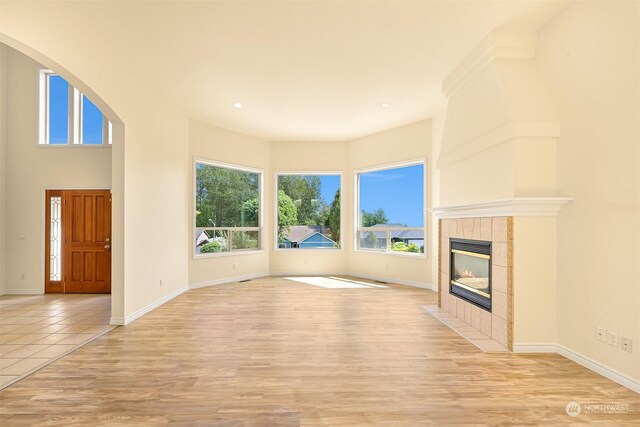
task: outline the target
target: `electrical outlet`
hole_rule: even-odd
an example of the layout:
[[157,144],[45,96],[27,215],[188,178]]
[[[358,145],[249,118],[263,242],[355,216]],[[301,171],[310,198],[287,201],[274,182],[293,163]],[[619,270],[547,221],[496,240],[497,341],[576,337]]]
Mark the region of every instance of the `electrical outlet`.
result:
[[597,340],[602,342],[606,342],[606,332],[605,328],[601,327],[597,327],[596,330],[596,338]]
[[162,279],[160,279],[159,282],[159,286],[162,287],[163,283]]
[[22,279],[20,280],[25,280],[26,276],[26,275],[25,273],[21,273],[20,278]]
[[616,347],[620,346],[619,345],[618,333],[610,331],[607,331],[606,336],[606,342],[610,345]]
[[632,340],[628,338],[620,336],[620,346],[623,351],[631,353],[632,351]]
[[234,262],[232,265],[232,269],[235,270],[236,270],[236,265]]
[[386,265],[386,269],[389,270],[390,266],[388,262]]

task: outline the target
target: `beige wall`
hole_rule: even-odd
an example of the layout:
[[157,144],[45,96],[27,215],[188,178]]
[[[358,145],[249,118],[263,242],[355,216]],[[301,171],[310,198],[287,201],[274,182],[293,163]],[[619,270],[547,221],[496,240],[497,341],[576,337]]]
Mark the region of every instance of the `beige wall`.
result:
[[513,272],[514,294],[513,300],[514,306],[514,345],[548,343],[557,343],[557,321],[556,250],[556,217],[515,217],[513,223]]
[[140,52],[126,48],[130,39],[139,37],[136,25],[104,3],[59,3],[3,2],[0,20],[3,40],[12,39],[34,51],[46,55],[50,63],[83,92],[96,95],[96,103],[117,125],[118,141],[114,140],[112,172],[114,236],[112,250],[114,256],[112,314],[116,322],[121,322],[184,289],[188,283],[188,250],[187,239],[190,196],[187,191],[191,168],[189,164],[188,117],[164,98],[161,88],[155,87],[151,70],[126,66],[136,63]]
[[5,226],[6,192],[6,107],[7,103],[6,96],[6,49],[4,45],[0,43],[0,295],[4,294],[5,282],[5,244],[6,230]]
[[[431,120],[426,120],[349,142],[348,148],[349,172],[345,183],[348,189],[354,189],[354,175],[357,170],[377,166],[415,160],[422,160],[426,162],[425,169],[427,184],[425,188],[425,201],[428,209],[431,205],[431,197],[432,175],[429,160],[432,135]],[[432,240],[437,238],[437,231],[433,228],[436,223],[425,211],[426,238],[425,247],[426,257],[411,257],[400,255],[354,251],[355,233],[349,236],[345,234],[345,247],[350,250],[349,257],[349,274],[363,277],[372,276],[378,278],[393,280],[403,283],[423,286],[431,288],[432,268],[431,258],[437,255],[430,252]],[[353,231],[355,223],[354,198],[353,195],[346,200],[348,229]]]
[[[638,24],[640,17],[637,2],[576,2],[561,13],[540,31],[537,59],[539,69],[560,118],[561,132],[557,153],[558,190],[576,199],[563,209],[558,219],[558,340],[560,344],[640,381],[640,287],[633,273],[640,259],[639,152],[640,148],[639,71],[639,41]],[[595,332],[597,325],[633,339],[633,353],[627,353],[596,340]]]
[[[191,121],[189,129],[190,152],[188,189],[189,195],[189,230],[188,234],[189,256],[189,285],[194,286],[201,286],[253,276],[268,275],[269,271],[269,248],[272,234],[270,225],[271,211],[271,194],[272,178],[269,172],[270,155],[269,146],[266,141],[233,132],[195,121]],[[194,189],[193,176],[194,158],[198,158],[253,168],[262,170],[264,179],[263,188],[263,229],[262,233],[263,249],[260,253],[193,258],[194,249],[193,235]]]
[[[341,186],[341,214],[342,218],[341,237],[343,245],[342,249],[330,250],[287,249],[283,250],[275,250],[273,241],[269,243],[271,273],[275,275],[298,274],[344,274],[348,273],[347,250],[344,246],[349,237],[346,225],[348,211],[345,206],[352,193],[346,185],[347,155],[347,143],[343,142],[271,142],[270,146],[271,152],[271,164],[273,184],[269,187],[269,199],[275,201],[275,174],[279,172],[333,172],[342,173]],[[270,230],[273,236],[276,227],[275,208],[273,204],[270,213]]]
[[6,292],[44,293],[44,190],[56,188],[96,188],[109,189],[111,185],[111,148],[86,146],[70,147],[38,146],[37,120],[38,116],[38,79],[40,64],[9,47],[5,47],[5,66],[6,92],[3,104],[9,106],[6,111],[7,124],[2,128],[6,138],[6,154],[3,158],[6,183],[6,222],[3,231],[6,241],[6,255],[4,275]]

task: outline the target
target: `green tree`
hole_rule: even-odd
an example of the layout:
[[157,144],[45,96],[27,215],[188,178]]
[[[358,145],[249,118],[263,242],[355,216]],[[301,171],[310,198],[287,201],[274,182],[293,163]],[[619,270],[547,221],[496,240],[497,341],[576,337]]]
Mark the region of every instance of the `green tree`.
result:
[[330,229],[331,239],[338,243],[339,243],[340,239],[340,190],[338,189],[335,194],[334,199],[331,205],[329,210],[329,214],[327,219],[328,225]]
[[200,163],[196,163],[196,209],[197,213],[196,222],[196,227],[213,227],[258,226],[257,217],[252,221],[248,221],[244,218],[243,203],[250,199],[259,197],[259,174]]
[[323,225],[322,213],[326,205],[321,198],[321,181],[319,176],[282,175],[278,177],[278,189],[283,191],[294,201],[297,211],[299,225]]
[[382,209],[378,209],[372,212],[367,212],[362,209],[361,218],[362,227],[370,227],[374,226],[378,224],[387,224],[389,220],[384,210]]
[[279,242],[283,241],[287,234],[289,233],[290,227],[297,224],[298,218],[296,206],[291,198],[282,190],[278,190],[278,240]]
[[259,200],[257,196],[244,202],[242,206],[242,211],[245,222],[259,224]]

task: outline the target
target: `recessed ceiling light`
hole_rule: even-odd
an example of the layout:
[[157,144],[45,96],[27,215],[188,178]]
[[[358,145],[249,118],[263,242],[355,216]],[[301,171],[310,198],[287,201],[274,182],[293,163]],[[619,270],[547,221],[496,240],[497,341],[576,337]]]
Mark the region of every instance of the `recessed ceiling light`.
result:
[[384,102],[380,105],[384,108],[388,108],[390,105],[389,103],[385,102]]
[[233,107],[239,109],[240,109],[244,106],[241,103],[237,102],[233,104]]

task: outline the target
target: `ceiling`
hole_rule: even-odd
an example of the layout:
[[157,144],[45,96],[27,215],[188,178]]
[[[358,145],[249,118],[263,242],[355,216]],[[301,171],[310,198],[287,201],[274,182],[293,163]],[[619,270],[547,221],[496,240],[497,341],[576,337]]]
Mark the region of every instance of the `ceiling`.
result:
[[[185,1],[163,2],[117,2],[99,12],[102,28],[96,29],[95,19],[87,19],[87,31],[110,36],[108,43],[121,45],[122,59],[126,66],[144,70],[149,83],[194,118],[222,127],[269,140],[349,140],[433,116],[445,106],[440,84],[448,74],[490,31],[514,20],[526,18],[556,2],[530,1],[390,1],[299,1],[223,2]],[[73,3],[75,13],[81,14],[88,4]],[[106,43],[89,37],[86,43]],[[237,102],[244,104],[240,110],[232,106]]]

